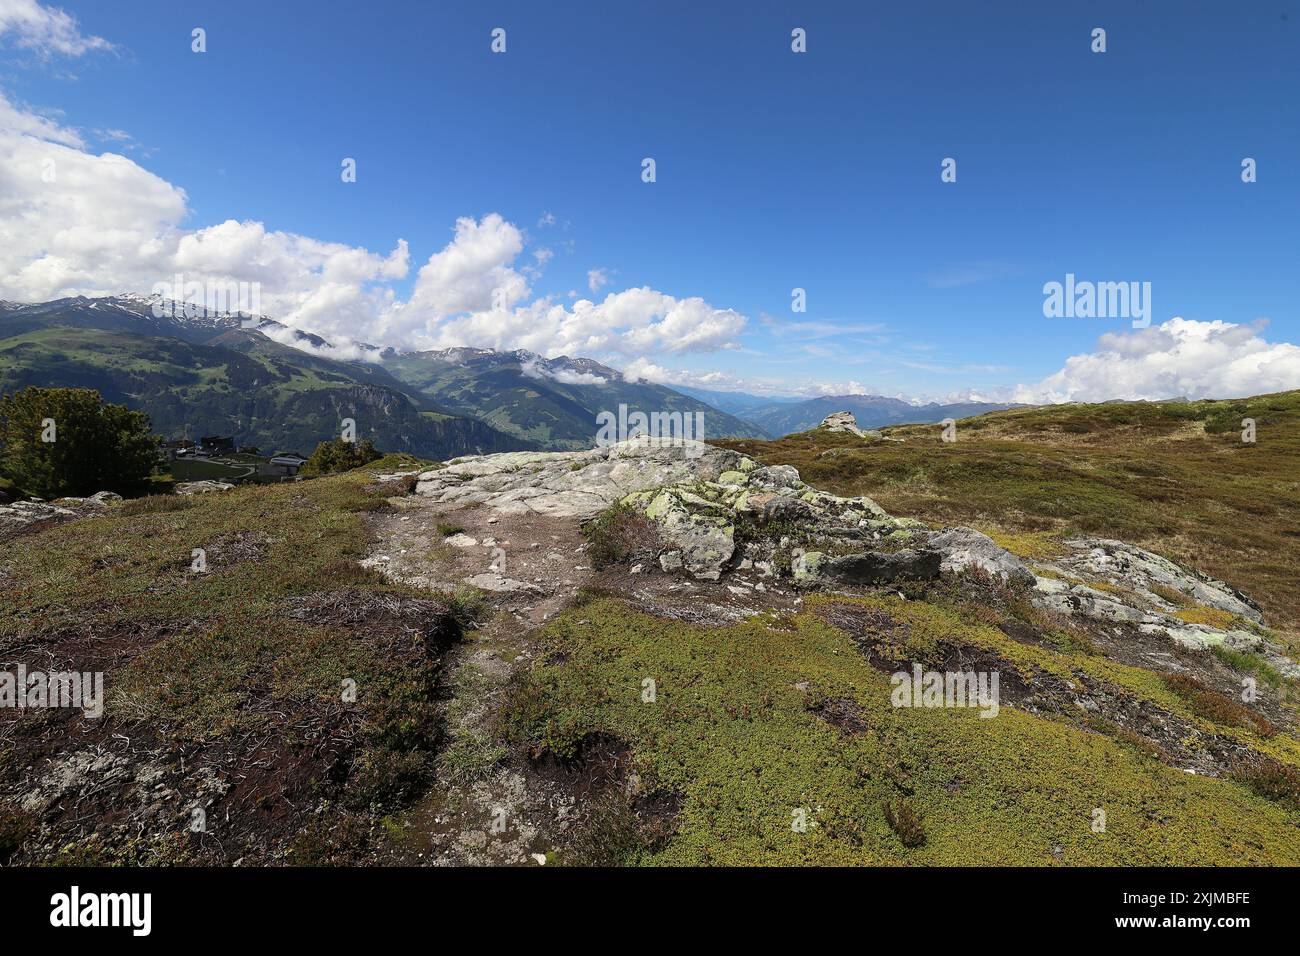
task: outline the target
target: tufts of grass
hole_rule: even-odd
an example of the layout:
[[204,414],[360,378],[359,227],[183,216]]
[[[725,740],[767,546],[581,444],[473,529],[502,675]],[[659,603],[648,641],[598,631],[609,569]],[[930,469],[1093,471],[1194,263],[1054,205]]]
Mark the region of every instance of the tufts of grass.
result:
[[1158,583],[1154,583],[1150,585],[1151,591],[1176,607],[1182,609],[1194,606],[1195,602],[1190,596],[1174,588]]
[[1001,547],[1020,557],[1032,560],[1050,560],[1063,554],[1066,550],[1060,541],[1048,532],[1038,531],[1011,532],[989,531],[988,535]]
[[440,599],[446,603],[450,613],[464,631],[478,626],[493,614],[493,608],[486,592],[470,585],[460,585],[450,591],[444,591],[439,594]]
[[1265,798],[1278,803],[1292,810],[1300,811],[1300,770],[1265,757],[1238,761],[1231,769],[1231,776]]
[[1272,687],[1281,687],[1285,681],[1284,676],[1266,660],[1256,653],[1228,648],[1222,645],[1211,646],[1211,653],[1226,665],[1236,671],[1255,675]]
[[905,797],[900,797],[896,800],[884,802],[883,807],[886,820],[891,829],[895,832],[904,846],[910,848],[919,847],[925,843],[926,835],[919,816]]
[[152,495],[125,501],[117,509],[122,516],[131,517],[148,514],[159,514],[183,511],[198,506],[197,496],[165,495]]
[[425,470],[431,470],[443,467],[440,463],[416,457],[407,453],[398,452],[385,454],[378,458],[369,462],[365,466],[367,471],[382,473],[402,471],[408,471],[418,468]]
[[35,827],[35,822],[30,815],[0,803],[0,865],[5,864],[12,854],[17,851]]

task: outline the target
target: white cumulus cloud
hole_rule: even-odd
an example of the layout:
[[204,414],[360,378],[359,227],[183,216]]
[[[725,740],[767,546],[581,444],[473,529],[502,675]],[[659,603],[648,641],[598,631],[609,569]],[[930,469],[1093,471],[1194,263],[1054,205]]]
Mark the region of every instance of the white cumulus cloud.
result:
[[260,311],[292,327],[318,334],[349,350],[357,342],[413,348],[436,348],[464,345],[534,351],[548,357],[564,354],[625,359],[732,348],[747,319],[733,310],[714,307],[699,297],[680,298],[645,287],[610,293],[600,302],[579,298],[565,306],[534,294],[530,284],[553,254],[541,247],[527,257],[523,230],[496,213],[458,219],[449,241],[420,267],[408,299],[399,298],[393,284],[408,276],[411,264],[407,243],[399,239],[388,254],[272,229],[261,222],[232,220],[190,229],[187,194],[123,155],[87,152],[79,134],[55,121],[14,105],[0,95],[0,298],[35,302],[77,294],[148,293],[180,276],[185,283],[258,283]]
[[1063,368],[1034,385],[1019,385],[1010,393],[1013,401],[1044,403],[1072,401],[1091,402],[1114,399],[1231,398],[1300,388],[1300,346],[1282,342],[1268,342],[1264,337],[1265,321],[1248,325],[1217,321],[1198,321],[1175,317],[1158,326],[1130,332],[1110,333],[1099,338],[1097,351],[1068,357]]
[[114,46],[102,37],[83,35],[75,18],[61,9],[44,5],[34,0],[0,0],[0,41],[13,40],[18,46],[33,50],[43,55],[57,53],[66,56],[78,57],[92,50],[110,50]]

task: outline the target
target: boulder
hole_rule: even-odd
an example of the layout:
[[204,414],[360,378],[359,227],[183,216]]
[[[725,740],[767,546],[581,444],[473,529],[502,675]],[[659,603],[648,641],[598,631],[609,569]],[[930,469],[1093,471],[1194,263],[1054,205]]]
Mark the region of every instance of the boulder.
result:
[[840,411],[831,413],[825,417],[818,427],[833,432],[846,432],[861,437],[867,437],[863,431],[857,425],[855,417],[851,411]]
[[934,534],[926,541],[926,547],[942,553],[942,568],[946,571],[959,571],[974,567],[1008,581],[1022,583],[1032,586],[1035,582],[1035,577],[1020,558],[998,545],[986,535],[967,527],[957,527]]
[[594,516],[630,494],[668,486],[719,481],[724,475],[730,484],[757,465],[740,454],[692,440],[655,439],[642,437],[582,452],[518,452],[452,459],[445,467],[420,474],[415,493],[450,506],[481,505],[504,514],[534,513],[552,516],[586,518]]
[[668,551],[659,555],[659,562],[663,571],[668,572],[683,569],[683,561],[681,551]]
[[464,579],[465,583],[485,591],[501,593],[523,592],[535,594],[543,594],[543,589],[534,584],[505,577],[495,572],[484,572]]
[[6,505],[0,506],[0,526],[21,526],[52,519],[67,520],[81,516],[82,512],[70,507],[65,507],[57,504],[34,501],[19,501]]
[[793,577],[797,585],[809,585],[815,583],[827,558],[823,552],[809,551],[797,554],[792,561],[791,569]]

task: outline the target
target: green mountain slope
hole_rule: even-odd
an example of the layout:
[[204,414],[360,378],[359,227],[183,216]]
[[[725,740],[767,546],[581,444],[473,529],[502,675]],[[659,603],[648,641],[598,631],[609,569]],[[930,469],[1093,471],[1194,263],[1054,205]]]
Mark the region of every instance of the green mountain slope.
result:
[[666,387],[649,383],[628,381],[618,371],[588,360],[563,357],[549,361],[527,351],[505,352],[462,348],[385,356],[384,367],[406,385],[453,411],[478,417],[505,432],[554,450],[577,450],[593,447],[598,427],[596,415],[605,410],[617,416],[621,404],[630,412],[703,413],[704,438],[767,437],[761,428]]
[[0,312],[0,393],[31,385],[96,388],[107,400],[147,411],[157,432],[165,436],[233,435],[240,444],[256,445],[264,451],[293,449],[308,453],[318,441],[339,436],[344,418],[355,420],[358,437],[368,438],[381,448],[433,458],[530,447],[528,443],[504,434],[479,421],[447,413],[428,400],[408,393],[377,364],[337,362],[276,343],[255,330],[240,328],[238,320],[223,327],[186,330],[191,341],[168,334],[167,327],[152,327],[148,316],[129,317],[118,310],[94,309],[74,302],[63,309],[6,309]]

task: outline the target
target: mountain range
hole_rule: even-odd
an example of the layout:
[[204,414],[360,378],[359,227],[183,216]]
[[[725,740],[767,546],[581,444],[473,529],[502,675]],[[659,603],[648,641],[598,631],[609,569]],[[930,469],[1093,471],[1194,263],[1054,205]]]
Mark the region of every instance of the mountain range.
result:
[[764,430],[704,402],[657,384],[628,381],[620,372],[584,358],[547,359],[530,352],[464,348],[411,352],[362,345],[364,359],[346,358],[323,337],[290,328],[269,318],[230,314],[191,314],[151,296],[122,295],[100,298],[75,297],[34,304],[0,302],[0,393],[31,386],[95,388],[109,401],[146,411],[158,433],[170,438],[232,434],[241,446],[310,452],[316,442],[339,436],[343,419],[354,419],[358,434],[383,449],[434,458],[509,450],[588,448],[594,443],[600,411],[701,413],[706,437],[766,437]]
[[806,399],[774,398],[738,393],[716,392],[680,387],[680,391],[720,408],[741,416],[772,436],[778,437],[816,427],[828,414],[840,411],[852,411],[860,427],[871,428],[905,424],[935,424],[947,418],[957,419],[1018,406],[1013,403],[963,402],[955,403],[913,403],[900,399],[877,395],[854,394]]

